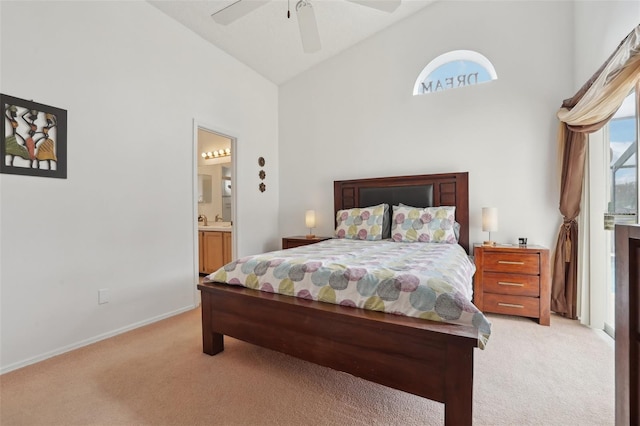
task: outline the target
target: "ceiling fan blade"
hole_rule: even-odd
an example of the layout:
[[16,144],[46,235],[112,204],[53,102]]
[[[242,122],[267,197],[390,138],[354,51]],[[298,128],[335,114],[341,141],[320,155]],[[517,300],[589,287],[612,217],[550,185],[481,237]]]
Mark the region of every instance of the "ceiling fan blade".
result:
[[369,7],[390,13],[394,12],[401,4],[401,0],[347,0],[359,4],[363,6]]
[[321,43],[314,10],[310,2],[304,0],[300,0],[296,6],[297,17],[304,53],[313,53],[319,51],[321,48]]
[[270,0],[237,0],[229,5],[218,11],[213,13],[211,16],[215,22],[223,25],[227,25],[242,17],[256,9],[266,4]]

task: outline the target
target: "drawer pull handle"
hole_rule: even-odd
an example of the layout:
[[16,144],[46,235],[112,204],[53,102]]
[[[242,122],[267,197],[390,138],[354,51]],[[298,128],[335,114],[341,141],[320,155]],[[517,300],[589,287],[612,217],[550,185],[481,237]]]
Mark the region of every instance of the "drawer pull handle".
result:
[[526,262],[509,261],[501,261],[503,260],[497,262],[500,264],[504,264],[517,265],[524,265],[525,263]]
[[519,308],[521,309],[525,307],[522,305],[517,304],[503,303],[499,302],[498,304],[499,306],[515,308]]
[[498,281],[499,286],[500,285],[509,286],[524,287],[524,284],[522,283],[518,283],[506,282]]

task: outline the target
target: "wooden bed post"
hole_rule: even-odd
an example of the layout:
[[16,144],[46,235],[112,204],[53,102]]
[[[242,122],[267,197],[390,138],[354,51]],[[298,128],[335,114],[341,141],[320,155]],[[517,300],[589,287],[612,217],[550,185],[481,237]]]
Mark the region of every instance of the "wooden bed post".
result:
[[615,228],[615,275],[615,422],[615,426],[640,425],[640,253],[640,225],[623,225],[617,224]]
[[463,345],[447,344],[447,357],[450,362],[447,363],[445,378],[445,426],[472,425],[473,389],[473,349]]
[[212,327],[213,312],[212,305],[212,297],[207,291],[201,291],[201,298],[202,330],[203,352],[209,355],[216,355],[224,350],[224,338],[223,334],[213,332]]

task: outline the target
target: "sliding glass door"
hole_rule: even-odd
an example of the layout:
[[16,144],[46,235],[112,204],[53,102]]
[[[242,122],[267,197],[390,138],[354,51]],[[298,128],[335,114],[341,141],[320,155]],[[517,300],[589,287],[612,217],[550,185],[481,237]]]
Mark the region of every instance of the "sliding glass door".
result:
[[[607,211],[605,215],[605,230],[613,230],[613,223],[638,223],[638,114],[635,90],[626,99],[605,129],[605,140],[608,144],[609,150],[609,164],[607,188],[608,196]],[[605,331],[613,335],[615,320],[615,245],[613,232],[606,232],[607,260],[607,271],[605,319]]]

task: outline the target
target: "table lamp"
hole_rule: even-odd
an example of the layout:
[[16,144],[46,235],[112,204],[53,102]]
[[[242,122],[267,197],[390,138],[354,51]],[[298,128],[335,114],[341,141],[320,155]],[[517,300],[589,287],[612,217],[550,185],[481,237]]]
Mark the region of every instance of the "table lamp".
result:
[[315,211],[313,210],[307,210],[305,214],[305,223],[307,228],[309,228],[309,234],[305,236],[308,239],[312,239],[316,236],[312,234],[312,230],[316,225]]
[[493,207],[482,207],[482,228],[483,232],[489,232],[489,239],[483,242],[483,245],[493,246],[497,243],[491,240],[491,232],[494,232],[498,230],[498,212],[497,208]]

